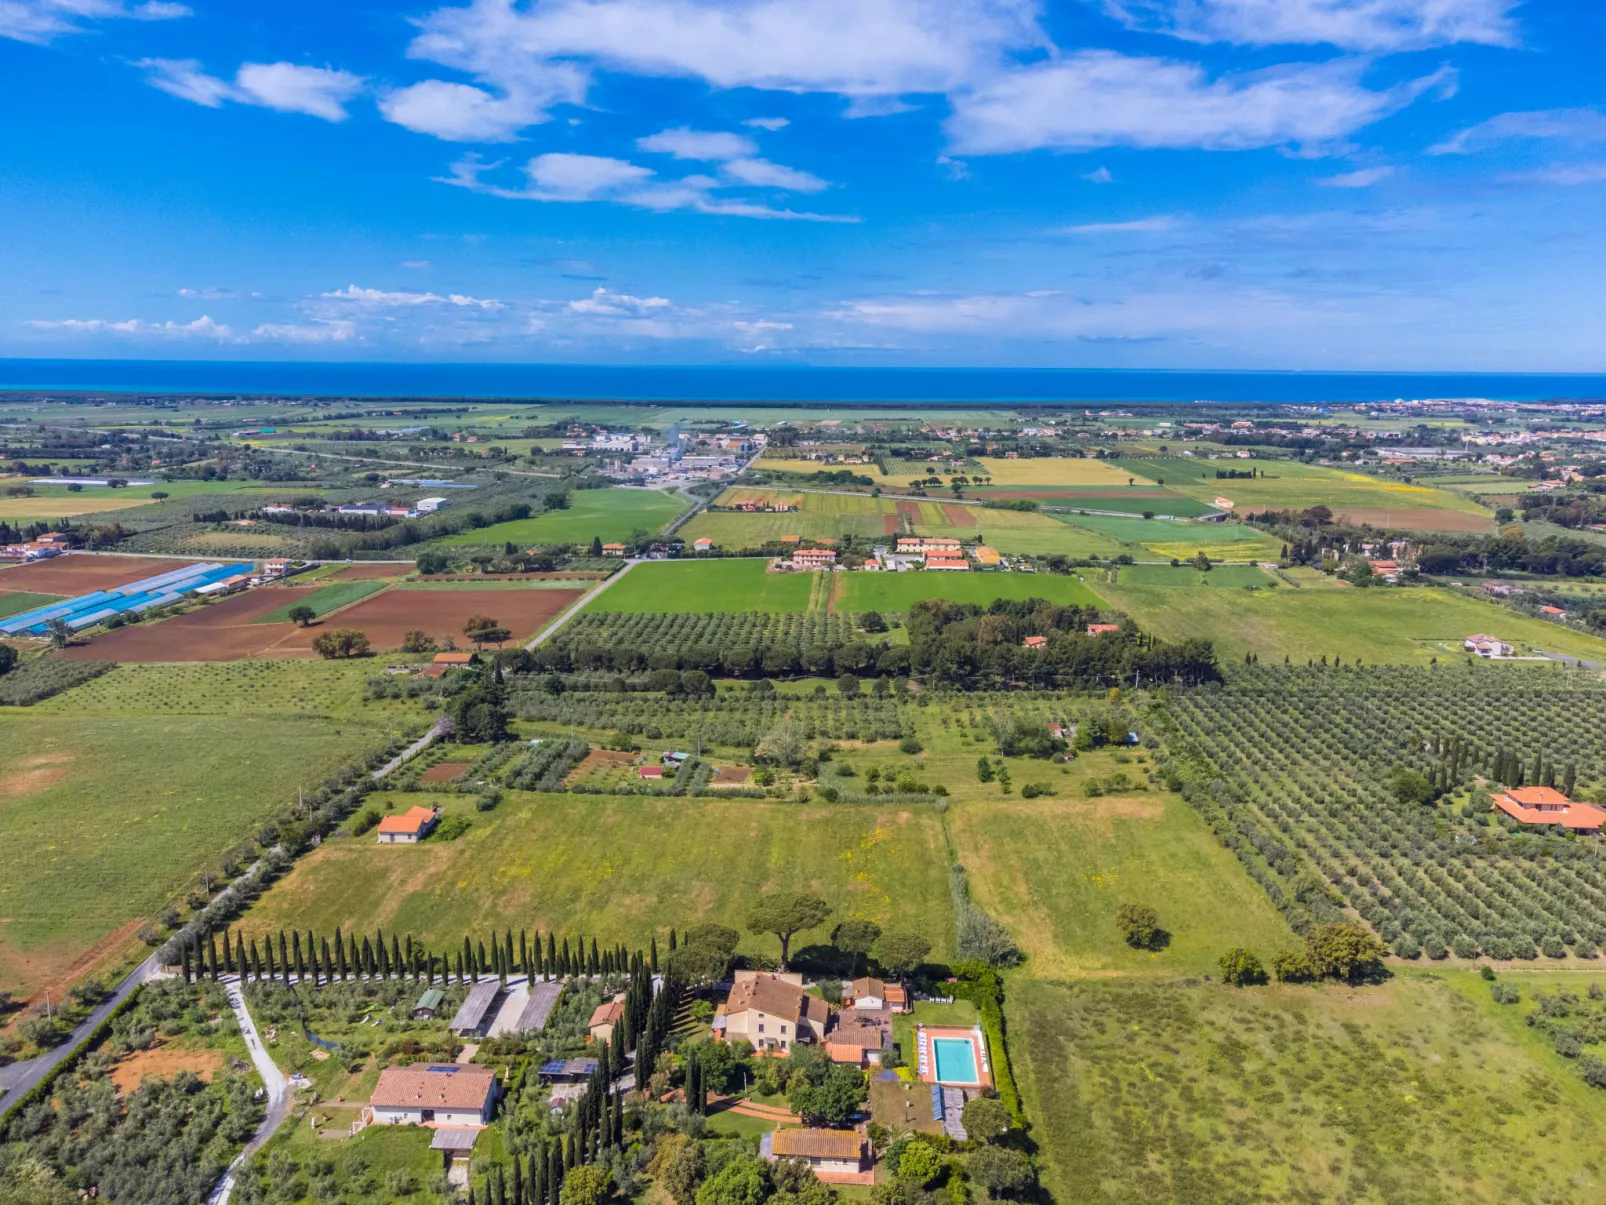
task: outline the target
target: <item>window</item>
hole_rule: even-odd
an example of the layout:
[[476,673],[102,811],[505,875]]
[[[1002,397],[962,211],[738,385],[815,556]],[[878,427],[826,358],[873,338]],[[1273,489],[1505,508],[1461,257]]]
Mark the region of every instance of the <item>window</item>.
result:
[[763,1023],[759,1023],[757,1028],[759,1033],[765,1033],[765,1027]]
[[787,1033],[787,1028],[785,1024],[780,1025],[780,1032],[783,1036]]

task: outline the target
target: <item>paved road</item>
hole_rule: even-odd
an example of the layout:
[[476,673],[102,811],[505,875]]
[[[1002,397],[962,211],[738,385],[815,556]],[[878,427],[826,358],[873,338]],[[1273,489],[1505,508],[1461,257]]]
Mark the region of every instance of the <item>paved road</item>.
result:
[[234,1186],[236,1170],[269,1140],[288,1114],[292,1099],[289,1082],[267,1053],[244,1001],[237,977],[225,977],[224,986],[254,1064],[263,1081],[268,1097],[266,1114],[256,1133],[236,1158],[209,1198],[209,1205],[226,1205]]
[[79,1049],[98,1025],[139,986],[160,972],[158,957],[153,954],[132,971],[113,989],[112,994],[92,1011],[88,1018],[75,1029],[67,1040],[50,1051],[35,1058],[0,1067],[0,1089],[5,1093],[0,1099],[0,1118],[54,1068]]
[[436,740],[454,731],[454,723],[448,715],[442,714],[431,728],[420,738],[380,768],[372,772],[371,778],[377,781],[387,776],[409,760],[425,750]]
[[532,650],[545,642],[578,613],[592,600],[615,583],[638,564],[642,563],[640,559],[626,560],[619,571],[598,584],[579,599],[525,646],[527,650]]

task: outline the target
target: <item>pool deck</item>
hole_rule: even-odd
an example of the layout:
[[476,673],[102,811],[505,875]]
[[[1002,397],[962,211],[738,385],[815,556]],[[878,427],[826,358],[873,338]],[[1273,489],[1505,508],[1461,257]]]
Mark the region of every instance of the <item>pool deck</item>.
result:
[[[916,1062],[918,1078],[921,1082],[971,1088],[992,1086],[989,1058],[983,1033],[979,1026],[968,1028],[918,1025],[916,1029]],[[972,1081],[941,1081],[937,1077],[934,1043],[939,1040],[962,1040],[972,1043],[974,1063],[979,1079]]]

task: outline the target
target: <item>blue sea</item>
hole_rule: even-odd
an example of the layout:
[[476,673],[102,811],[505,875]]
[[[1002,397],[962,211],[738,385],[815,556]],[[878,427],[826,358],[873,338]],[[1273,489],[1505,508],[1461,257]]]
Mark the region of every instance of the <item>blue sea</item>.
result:
[[222,395],[607,400],[663,402],[900,403],[1178,403],[1209,402],[1342,403],[1439,398],[1520,401],[1606,399],[1606,374],[1401,373],[1174,371],[1071,369],[722,367],[498,364],[0,359],[0,389]]

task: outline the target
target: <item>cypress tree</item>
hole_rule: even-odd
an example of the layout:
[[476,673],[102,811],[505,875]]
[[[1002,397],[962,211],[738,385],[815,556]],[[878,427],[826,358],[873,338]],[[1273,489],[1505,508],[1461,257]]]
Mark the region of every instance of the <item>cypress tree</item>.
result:
[[181,957],[180,961],[182,978],[187,984],[193,982],[193,976],[191,962],[191,951],[188,942],[181,944]]
[[278,935],[278,956],[280,965],[284,967],[287,973],[290,966],[290,961],[289,957],[285,931],[280,929]]
[[512,1159],[511,1196],[511,1205],[525,1205],[524,1184],[521,1158],[515,1154]]
[[[483,973],[491,967],[487,959],[484,943],[484,941],[477,942],[477,957],[474,965],[475,967],[476,975]],[[493,936],[493,946],[496,944]]]
[[277,973],[274,958],[273,948],[271,939],[264,939],[265,969],[267,979],[271,980],[276,978]]
[[336,928],[334,935],[335,964],[340,978],[344,980],[347,968],[347,962],[343,940],[340,930]]
[[473,951],[469,938],[465,935],[461,957],[461,964],[464,969],[469,971],[473,971]]
[[219,977],[219,967],[217,947],[214,934],[209,931],[207,937],[206,963],[208,976],[211,981],[217,982]]
[[1562,793],[1571,799],[1575,791],[1577,779],[1576,765],[1569,763],[1564,772],[1562,787]]
[[569,976],[572,971],[568,937],[563,940],[559,961],[559,974],[565,977]]
[[672,926],[669,931],[669,954],[675,953],[677,946],[676,930]]
[[563,1140],[561,1135],[556,1144],[549,1148],[547,1159],[547,1173],[545,1177],[546,1200],[548,1205],[559,1205],[561,1187],[565,1166],[562,1148]]
[[324,968],[326,981],[332,983],[335,975],[335,966],[331,956],[331,950],[328,938],[322,938],[321,943],[321,958]]
[[520,970],[525,976],[528,982],[530,975],[530,969],[528,950],[526,940],[526,932],[521,929],[519,936],[519,950],[518,963]]
[[490,1205],[506,1205],[500,1164],[493,1164],[488,1178],[489,1184]]
[[306,982],[306,971],[299,932],[295,932],[293,942],[293,954],[295,975],[298,982]]
[[404,968],[408,965],[402,961],[401,947],[398,938],[393,934],[391,945],[392,959],[391,959],[397,978],[403,977]]
[[557,972],[557,950],[554,935],[550,930],[547,935],[545,963],[544,972],[549,979]]

